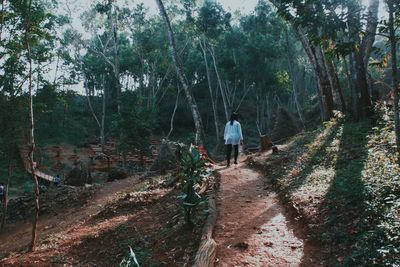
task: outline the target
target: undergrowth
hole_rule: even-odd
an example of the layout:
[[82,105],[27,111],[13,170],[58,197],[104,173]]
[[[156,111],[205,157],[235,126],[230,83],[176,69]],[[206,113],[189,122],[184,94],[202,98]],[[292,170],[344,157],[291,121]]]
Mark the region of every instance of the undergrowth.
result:
[[[313,237],[321,242],[329,255],[325,263],[330,266],[400,266],[400,169],[396,162],[395,147],[395,139],[391,112],[384,105],[378,105],[376,109],[377,117],[376,121],[367,120],[356,122],[338,113],[330,122],[325,123],[324,127],[316,131],[296,138],[292,143],[288,152],[275,156],[270,157],[267,161],[262,163],[283,198],[292,203],[309,224]],[[270,162],[278,162],[280,166],[272,166]]]

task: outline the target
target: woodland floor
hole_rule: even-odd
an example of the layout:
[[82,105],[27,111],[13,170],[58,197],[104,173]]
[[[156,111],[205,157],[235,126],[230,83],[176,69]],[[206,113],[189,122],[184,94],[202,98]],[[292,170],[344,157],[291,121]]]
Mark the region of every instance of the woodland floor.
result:
[[285,210],[280,203],[278,195],[273,191],[269,180],[254,170],[247,168],[245,161],[230,167],[223,167],[219,169],[221,175],[220,188],[217,200],[218,217],[214,235],[215,240],[218,244],[216,266],[226,267],[233,266],[321,266],[320,252],[318,246],[313,245],[308,239],[306,229],[289,214]]
[[0,236],[0,254],[4,259],[0,262],[0,266],[117,266],[128,253],[130,245],[133,249],[139,261],[144,266],[187,266],[191,261],[197,249],[204,217],[195,218],[196,227],[188,227],[180,216],[176,216],[179,211],[176,204],[177,190],[173,187],[165,186],[164,182],[170,177],[164,176],[141,181],[138,177],[131,177],[126,179],[105,184],[86,205],[69,210],[57,216],[40,218],[38,247],[34,253],[28,253],[27,249],[30,239],[31,223],[10,225]]
[[[0,234],[0,255],[5,258],[0,262],[0,266],[116,266],[128,253],[128,246],[132,246],[142,266],[190,266],[197,248],[204,217],[196,218],[197,227],[188,227],[176,216],[179,211],[176,202],[177,190],[173,187],[161,186],[170,176],[156,177],[144,182],[136,176],[106,184],[100,187],[91,200],[83,206],[77,206],[56,216],[42,216],[40,220],[38,248],[34,253],[26,252],[30,239],[31,223],[21,223],[10,226]],[[217,199],[218,218],[214,232],[214,237],[218,245],[216,266],[321,266],[320,251],[308,238],[307,230],[290,214],[286,212],[267,177],[248,167],[244,160],[230,167],[215,166],[221,175],[220,186]],[[270,153],[260,155],[266,160]]]

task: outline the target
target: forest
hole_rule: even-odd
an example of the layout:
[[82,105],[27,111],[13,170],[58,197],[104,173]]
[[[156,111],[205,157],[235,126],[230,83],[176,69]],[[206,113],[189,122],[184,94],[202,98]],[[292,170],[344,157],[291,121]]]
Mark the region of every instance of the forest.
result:
[[[400,122],[399,107],[400,1],[393,0],[260,0],[248,11],[244,10],[245,1],[234,10],[219,0],[151,0],[133,1],[111,0],[78,1],[72,0],[0,0],[0,266],[314,266],[400,266]],[[238,124],[240,131],[238,142],[230,143],[229,130]],[[233,147],[234,164],[230,160]]]

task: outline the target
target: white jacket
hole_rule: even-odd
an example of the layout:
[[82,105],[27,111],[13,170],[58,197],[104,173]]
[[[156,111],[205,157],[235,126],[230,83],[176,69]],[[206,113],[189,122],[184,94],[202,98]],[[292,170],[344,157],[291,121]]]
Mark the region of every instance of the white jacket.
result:
[[226,144],[238,145],[243,138],[241,127],[240,123],[238,121],[234,121],[232,126],[230,121],[228,121],[225,127],[224,133],[224,137],[225,143]]

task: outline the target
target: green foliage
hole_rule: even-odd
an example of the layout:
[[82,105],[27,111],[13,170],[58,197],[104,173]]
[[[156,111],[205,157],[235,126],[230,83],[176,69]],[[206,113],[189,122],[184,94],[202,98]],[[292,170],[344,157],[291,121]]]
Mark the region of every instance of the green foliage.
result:
[[229,29],[230,25],[231,14],[225,11],[220,4],[214,1],[206,0],[203,4],[199,11],[198,18],[196,22],[197,27],[200,32],[204,34],[208,38],[212,39],[216,39],[227,29]]
[[[338,37],[338,32],[346,30],[346,24],[344,20],[344,15],[335,13],[339,10],[345,8],[348,3],[342,0],[325,0],[316,2],[314,1],[288,0],[279,0],[274,2],[276,3],[278,8],[278,13],[287,20],[292,22],[296,27],[299,26],[306,28],[311,35],[311,38],[318,42],[328,39],[334,40]],[[355,3],[355,1],[349,0],[350,3]]]
[[119,148],[123,151],[127,152],[133,149],[139,149],[143,155],[149,151],[149,139],[156,125],[156,119],[153,112],[151,112],[139,106],[138,99],[136,93],[127,91],[123,93],[122,97],[120,113],[115,115],[112,126],[114,134],[120,137],[119,144]]
[[186,221],[191,224],[192,213],[195,207],[203,203],[204,203],[205,199],[196,192],[196,189],[201,186],[202,182],[205,177],[210,176],[210,174],[205,167],[206,162],[202,159],[201,155],[197,149],[193,146],[190,147],[189,150],[183,145],[178,146],[178,153],[180,161],[181,168],[181,172],[180,176],[183,177],[181,183],[181,191],[182,193],[179,198],[181,199]]

